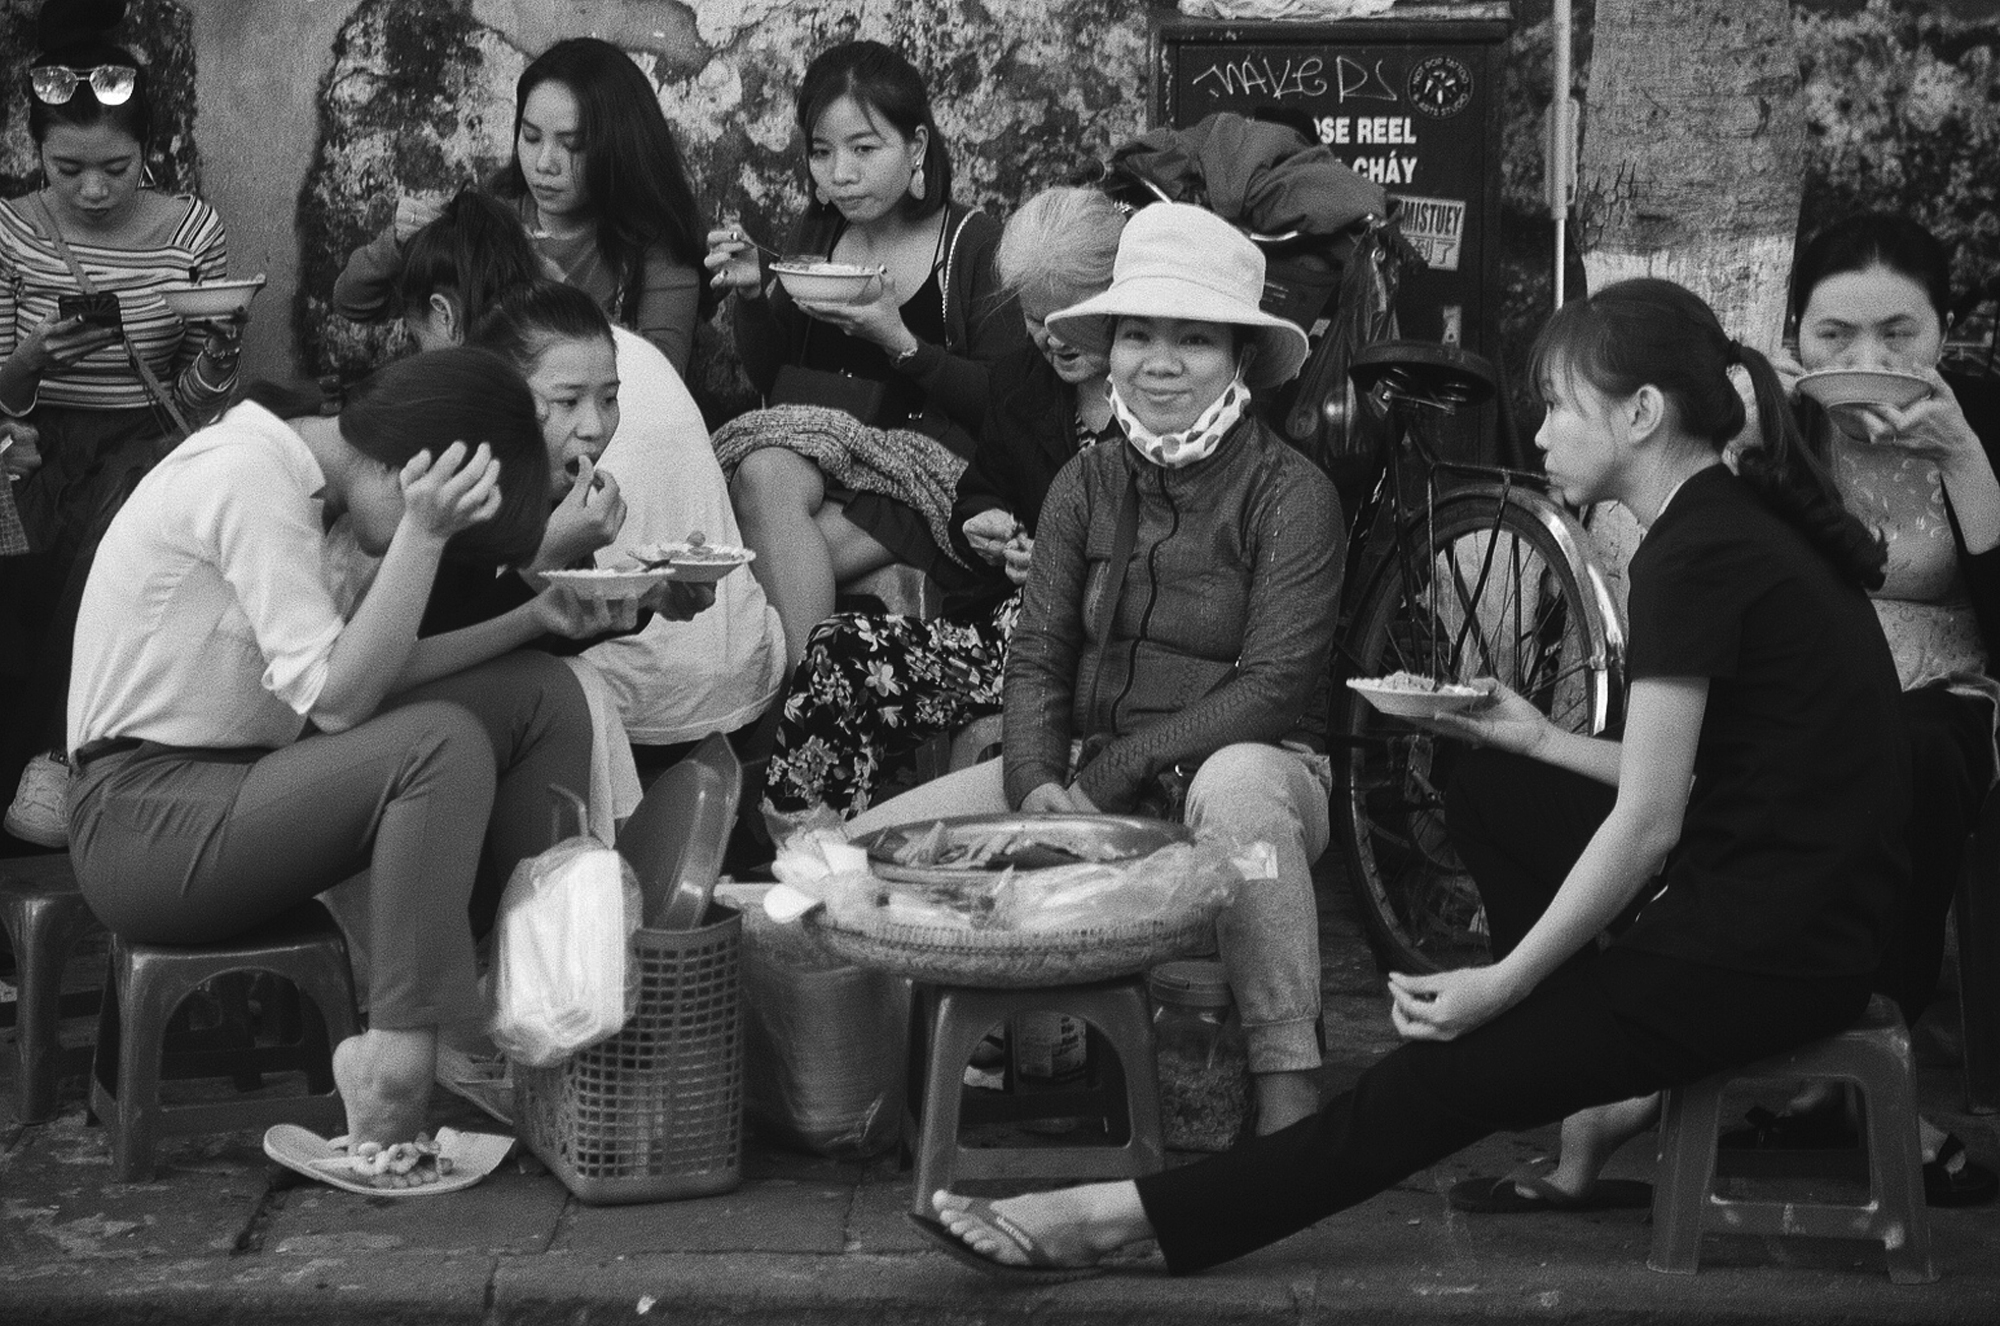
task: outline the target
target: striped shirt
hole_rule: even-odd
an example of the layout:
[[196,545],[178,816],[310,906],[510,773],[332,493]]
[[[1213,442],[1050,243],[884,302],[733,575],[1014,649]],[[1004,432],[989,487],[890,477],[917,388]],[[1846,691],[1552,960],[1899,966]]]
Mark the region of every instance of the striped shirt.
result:
[[[171,284],[227,278],[226,234],[217,212],[200,199],[182,198],[187,212],[156,244],[134,249],[101,247],[67,236],[72,252],[100,291],[117,293],[125,329],[146,363],[192,418],[206,417],[227,398],[236,383],[234,367],[217,382],[207,381],[194,366],[203,338],[186,335],[186,323],[166,306],[157,291]],[[0,359],[4,359],[42,320],[57,311],[59,297],[81,293],[76,280],[47,231],[48,219],[32,196],[0,202]],[[113,342],[70,366],[42,377],[37,403],[109,410],[147,407],[149,399],[121,344]]]

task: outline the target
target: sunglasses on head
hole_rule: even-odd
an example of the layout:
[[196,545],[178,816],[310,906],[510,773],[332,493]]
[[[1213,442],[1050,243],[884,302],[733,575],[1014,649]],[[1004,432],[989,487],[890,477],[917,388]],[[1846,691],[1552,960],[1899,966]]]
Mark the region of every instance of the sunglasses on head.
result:
[[87,69],[75,69],[60,65],[37,66],[31,70],[33,90],[37,99],[46,105],[62,105],[70,102],[80,84],[87,81],[97,101],[104,106],[120,106],[132,97],[136,86],[137,68],[128,65],[106,64]]

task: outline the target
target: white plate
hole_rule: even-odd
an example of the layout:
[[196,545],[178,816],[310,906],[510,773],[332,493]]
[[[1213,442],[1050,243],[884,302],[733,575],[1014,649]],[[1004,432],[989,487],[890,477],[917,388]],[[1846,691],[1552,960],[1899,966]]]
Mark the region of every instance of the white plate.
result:
[[658,585],[678,578],[670,569],[617,568],[613,569],[592,569],[558,570],[541,573],[546,580],[565,585],[584,598],[610,600],[637,597]]
[[700,583],[713,582],[756,559],[754,550],[732,545],[710,544],[699,545],[701,557],[690,559],[690,554],[697,546],[679,542],[654,545],[633,550],[632,555],[642,562],[652,562],[669,559],[670,565],[653,568],[653,572],[674,580]]
[[827,303],[859,303],[873,296],[882,273],[881,269],[837,263],[809,263],[775,262],[770,266],[794,300]]
[[226,317],[247,306],[266,282],[265,276],[260,274],[254,278],[216,281],[163,288],[160,293],[168,308],[184,319],[197,319]]
[[1382,713],[1402,718],[1431,718],[1469,708],[1483,698],[1482,693],[1469,687],[1452,686],[1440,691],[1420,691],[1386,685],[1376,679],[1350,679],[1346,684]]
[[1884,406],[1905,409],[1930,395],[1933,387],[1926,378],[1903,372],[1886,370],[1833,369],[1808,374],[1797,380],[1797,390],[1827,408],[1861,405]]

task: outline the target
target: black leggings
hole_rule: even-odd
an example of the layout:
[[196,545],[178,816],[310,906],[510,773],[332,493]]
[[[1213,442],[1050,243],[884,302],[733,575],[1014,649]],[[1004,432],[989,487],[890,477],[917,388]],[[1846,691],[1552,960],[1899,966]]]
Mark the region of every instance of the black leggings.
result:
[[[1578,1110],[1651,1093],[1765,1057],[1850,1025],[1868,1001],[1870,981],[1864,976],[1816,978],[1772,977],[1733,972],[1617,945],[1585,950],[1549,976],[1516,1007],[1454,1041],[1406,1043],[1368,1069],[1354,1087],[1307,1120],[1205,1162],[1138,1180],[1139,1194],[1172,1272],[1193,1271],[1244,1254],[1354,1205],[1494,1132],[1526,1130],[1555,1122]],[[1609,789],[1533,761],[1475,751],[1453,782],[1494,794],[1483,806],[1498,829],[1485,840],[1460,839],[1464,808],[1456,795],[1451,806],[1454,842],[1479,874],[1497,947],[1510,948],[1541,913],[1610,805]]]

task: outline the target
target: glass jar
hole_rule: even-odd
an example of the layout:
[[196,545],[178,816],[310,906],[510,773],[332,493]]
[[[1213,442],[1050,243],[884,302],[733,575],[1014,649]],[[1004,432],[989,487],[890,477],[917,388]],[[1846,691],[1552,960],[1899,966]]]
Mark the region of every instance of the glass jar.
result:
[[1242,1134],[1249,1116],[1250,1086],[1246,1038],[1220,961],[1189,960],[1166,963],[1150,971],[1147,982],[1154,1007],[1153,1023],[1165,1145],[1170,1149],[1215,1152],[1229,1150]]

